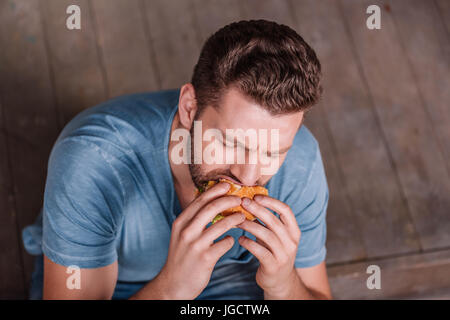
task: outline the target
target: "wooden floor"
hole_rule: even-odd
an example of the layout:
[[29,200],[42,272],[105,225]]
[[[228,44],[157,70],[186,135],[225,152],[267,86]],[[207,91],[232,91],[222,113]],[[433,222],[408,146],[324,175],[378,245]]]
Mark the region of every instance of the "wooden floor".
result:
[[[112,97],[128,93],[179,87],[189,81],[203,42],[212,33],[229,22],[245,19],[269,19],[288,25],[299,32],[317,52],[323,66],[325,92],[322,100],[308,116],[306,123],[320,143],[330,190],[328,217],[327,265],[335,298],[380,298],[433,296],[450,287],[450,57],[450,0],[345,1],[325,0],[57,0],[0,0],[0,298],[26,298],[32,267],[32,257],[24,252],[20,234],[23,227],[33,222],[42,204],[47,162],[52,145],[65,124],[80,111]],[[82,31],[66,30],[66,9],[71,3],[81,6]],[[371,4],[378,4],[382,10],[380,31],[366,29],[366,8]],[[368,290],[366,267],[372,263],[381,266],[382,290]]]

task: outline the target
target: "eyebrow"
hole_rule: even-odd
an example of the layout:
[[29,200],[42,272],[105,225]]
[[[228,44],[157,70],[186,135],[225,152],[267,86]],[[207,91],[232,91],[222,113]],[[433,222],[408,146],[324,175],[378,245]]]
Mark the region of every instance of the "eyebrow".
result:
[[[286,147],[278,150],[279,151],[267,151],[268,156],[269,155],[274,154],[283,154],[287,152],[292,146],[293,145],[290,145]],[[226,140],[234,145],[235,142],[229,140],[227,135],[223,132],[223,130],[219,128],[220,133],[221,132],[222,136],[221,138],[223,144],[224,142],[223,136],[225,136],[225,140]],[[251,151],[248,147],[244,145],[237,139],[237,144],[244,148],[247,151]]]

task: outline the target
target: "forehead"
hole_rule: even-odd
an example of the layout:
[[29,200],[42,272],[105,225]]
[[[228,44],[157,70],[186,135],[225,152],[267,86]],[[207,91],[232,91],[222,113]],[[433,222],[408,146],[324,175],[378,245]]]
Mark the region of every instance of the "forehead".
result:
[[226,91],[222,98],[219,109],[211,108],[206,108],[201,118],[205,121],[207,126],[217,128],[222,130],[231,129],[241,129],[245,130],[250,129],[256,130],[261,129],[278,129],[281,139],[289,141],[293,139],[303,119],[303,112],[280,115],[272,115],[265,109],[258,104],[242,94],[236,88],[231,88]]

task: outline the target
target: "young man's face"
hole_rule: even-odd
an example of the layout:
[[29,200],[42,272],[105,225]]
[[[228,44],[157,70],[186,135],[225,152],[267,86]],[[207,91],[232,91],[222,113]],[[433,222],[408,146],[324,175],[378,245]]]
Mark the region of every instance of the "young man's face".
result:
[[[226,92],[218,109],[207,106],[197,120],[202,122],[199,130],[199,122],[193,124],[191,128],[191,139],[192,160],[189,167],[192,178],[197,187],[210,180],[215,180],[221,178],[227,178],[233,181],[247,186],[260,185],[265,185],[276,172],[282,164],[298,130],[303,120],[303,112],[274,116],[257,104],[249,100],[236,89],[232,88]],[[203,156],[201,163],[194,163],[194,155],[197,149],[197,157]],[[196,141],[202,141],[201,148],[195,149],[194,145]],[[200,131],[203,141],[199,136]],[[198,155],[201,149],[202,154]]]

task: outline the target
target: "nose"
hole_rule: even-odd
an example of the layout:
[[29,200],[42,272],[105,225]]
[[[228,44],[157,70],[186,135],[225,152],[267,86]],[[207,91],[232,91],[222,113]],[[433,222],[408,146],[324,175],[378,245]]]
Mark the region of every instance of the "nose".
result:
[[256,185],[260,177],[260,169],[258,164],[239,164],[237,165],[233,165],[230,169],[231,173],[237,178],[238,178],[241,183],[247,186],[252,186]]

